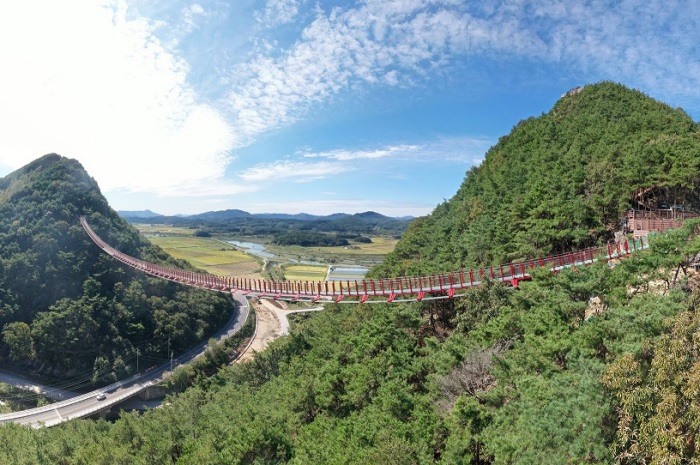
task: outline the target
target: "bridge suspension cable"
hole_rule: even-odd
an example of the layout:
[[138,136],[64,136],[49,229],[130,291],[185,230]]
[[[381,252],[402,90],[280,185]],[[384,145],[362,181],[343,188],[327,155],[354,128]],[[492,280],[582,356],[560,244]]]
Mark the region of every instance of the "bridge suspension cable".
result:
[[246,295],[263,299],[312,302],[323,301],[342,303],[380,303],[430,300],[451,298],[459,296],[458,291],[478,286],[487,278],[517,287],[520,281],[531,279],[531,272],[535,269],[544,267],[554,272],[567,268],[588,265],[600,259],[609,260],[626,256],[649,247],[649,237],[623,240],[603,246],[593,247],[531,260],[520,261],[494,266],[422,276],[336,281],[276,281],[261,279],[220,276],[168,267],[148,262],[125,254],[105,242],[92,229],[83,215],[79,220],[90,237],[103,251],[125,264],[150,275],[192,286],[219,292],[241,292]]

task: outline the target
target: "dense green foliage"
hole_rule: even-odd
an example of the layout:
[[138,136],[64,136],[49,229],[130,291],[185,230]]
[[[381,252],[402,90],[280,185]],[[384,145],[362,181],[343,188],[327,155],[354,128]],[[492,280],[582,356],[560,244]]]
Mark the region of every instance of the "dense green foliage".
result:
[[626,209],[682,204],[699,208],[698,191],[700,183],[700,126],[680,109],[674,109],[621,85],[606,82],[585,87],[580,93],[562,97],[547,114],[521,121],[487,153],[483,162],[469,171],[460,189],[452,199],[438,206],[431,215],[412,223],[395,250],[375,273],[386,276],[411,275],[467,268],[480,264],[496,264],[524,258],[542,256],[583,247],[611,239],[613,231],[620,229],[619,217]]
[[[696,463],[700,441],[700,317],[700,277],[688,265],[700,251],[699,221],[654,239],[651,249],[622,260],[552,273],[542,269],[516,290],[490,281],[454,300],[388,305],[327,305],[323,312],[299,316],[290,336],[278,340],[248,363],[227,368],[211,378],[199,377],[195,385],[160,409],[142,415],[126,414],[115,422],[74,421],[52,429],[34,431],[12,425],[0,429],[0,463],[121,464],[425,464],[523,464]],[[455,198],[438,207],[433,215],[414,222],[380,273],[458,269],[465,264],[527,256],[595,242],[617,228],[617,214],[629,206],[668,202],[696,205],[693,194],[698,182],[698,127],[686,115],[620,86],[604,82],[562,99],[549,114],[521,123],[489,153],[483,165],[471,171]],[[4,338],[15,357],[30,350],[27,327],[19,322],[5,326]],[[93,215],[102,235],[110,231]],[[80,298],[91,299],[87,289]]]
[[113,379],[132,372],[135,364],[135,352],[138,347],[144,356],[164,358],[169,337],[174,350],[179,351],[205,338],[226,321],[233,307],[225,299],[200,291],[188,290],[178,285],[147,277],[120,265],[95,246],[78,222],[79,215],[87,215],[94,228],[104,239],[128,254],[157,262],[175,264],[168,256],[142,239],[137,232],[110,209],[95,183],[77,162],[55,155],[47,155],[0,180],[0,326],[3,335],[0,353],[3,362],[32,368],[44,375],[67,378],[78,373],[93,372],[94,381]]
[[[656,341],[647,343],[641,350],[628,352],[607,367],[602,380],[607,389],[613,393],[618,403],[617,429],[612,449],[619,463],[644,463],[657,464],[698,463],[700,457],[700,278],[694,273],[688,285],[694,289],[679,315],[666,321],[664,334]],[[659,243],[659,248],[664,254],[662,266],[667,266],[680,257],[694,256],[700,248],[700,239],[696,236],[690,241],[677,242],[679,238],[684,238],[686,231],[677,231]]]
[[351,215],[338,214],[327,217],[315,217],[308,215],[260,215],[254,216],[245,212],[227,215],[227,211],[222,211],[188,217],[170,216],[160,216],[146,219],[139,217],[125,217],[131,223],[171,224],[184,227],[201,228],[216,234],[242,236],[277,236],[289,233],[309,232],[320,233],[336,233],[340,234],[401,236],[409,224],[409,220],[392,218],[371,212],[360,213]]
[[273,238],[273,243],[277,245],[296,245],[306,247],[324,247],[347,246],[349,245],[348,240],[337,235],[325,234],[313,231],[295,231],[278,234]]
[[[664,374],[694,366],[692,338],[697,324],[685,326],[700,294],[683,292],[682,281],[665,281],[669,271],[685,261],[686,253],[700,251],[700,240],[688,242],[679,234],[654,246],[654,250],[624,260],[612,267],[602,263],[553,275],[543,273],[514,291],[495,284],[476,290],[452,309],[429,304],[399,305],[327,306],[324,312],[303,317],[290,337],[279,340],[249,363],[228,368],[211,379],[203,379],[164,407],[140,416],[129,413],[114,423],[78,421],[47,430],[34,431],[13,426],[0,429],[0,462],[24,463],[159,464],[174,463],[245,464],[325,464],[517,463],[522,464],[613,463],[618,448],[626,446],[615,426],[628,418],[619,407],[634,408],[634,425],[656,420],[646,398],[667,395],[651,387],[646,397],[635,394],[647,373],[665,381]],[[680,315],[676,325],[684,343],[674,345],[692,357],[669,363],[657,374],[648,364],[629,361],[649,359],[653,345],[669,346],[664,330],[675,315]],[[475,306],[489,310],[490,319],[441,325],[442,311],[459,315]],[[696,400],[693,369],[677,379],[687,397]],[[678,411],[675,418],[693,428],[692,418]],[[591,296],[601,300],[597,315],[590,307]]]

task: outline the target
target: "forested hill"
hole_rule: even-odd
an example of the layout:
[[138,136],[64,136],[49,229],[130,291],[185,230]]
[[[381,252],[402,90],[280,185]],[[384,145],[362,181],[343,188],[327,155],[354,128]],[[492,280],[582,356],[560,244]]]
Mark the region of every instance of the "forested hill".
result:
[[619,227],[618,217],[628,208],[651,208],[670,205],[700,206],[697,194],[700,186],[700,127],[681,109],[675,109],[619,84],[603,82],[563,96],[548,113],[521,121],[488,151],[481,165],[470,170],[455,197],[437,207],[431,215],[414,221],[395,250],[375,273],[387,276],[406,275],[460,269],[478,264],[501,263],[522,258],[542,256],[609,240]]
[[162,251],[150,245],[109,207],[95,182],[77,161],[53,154],[42,157],[0,180],[0,328],[3,332],[0,347],[0,364],[33,368],[44,375],[65,376],[92,371],[93,379],[106,381],[131,373],[135,367],[135,353],[138,348],[144,356],[166,358],[168,337],[176,350],[187,347],[210,334],[227,319],[232,309],[225,300],[209,293],[187,290],[178,285],[151,279],[121,266],[98,249],[91,241],[78,222],[79,215],[85,215],[101,236],[128,254],[158,262],[173,261]]
[[[689,263],[700,253],[699,219],[653,239],[649,250],[621,260],[551,273],[541,269],[517,288],[488,281],[450,300],[360,305],[326,304],[324,311],[298,315],[287,337],[279,338],[250,362],[227,367],[211,378],[198,377],[194,385],[162,407],[142,415],[125,414],[115,422],[80,420],[40,431],[9,424],[0,429],[0,463],[279,464],[446,464],[481,465],[697,463],[700,453],[700,276]],[[646,206],[667,201],[690,204],[697,181],[698,128],[686,115],[618,85],[602,83],[561,99],[550,113],[521,123],[490,151],[481,167],[471,170],[458,194],[428,217],[415,222],[382,272],[445,268],[520,254],[537,254],[604,238],[616,228],[617,215],[631,204]],[[114,365],[117,354],[130,352],[138,341],[160,340],[175,330],[191,331],[192,319],[181,304],[192,293],[170,300],[152,295],[178,285],[136,279],[91,245],[74,218],[83,211],[102,237],[129,253],[151,258],[154,252],[109,210],[90,179],[69,159],[48,158],[2,181],[0,211],[0,280],[3,315],[31,324],[30,337],[14,326],[4,327],[7,357],[26,355],[25,347],[36,347],[38,361],[51,333],[59,355],[105,357]],[[65,276],[61,286],[44,283],[47,276]],[[31,317],[32,302],[42,302],[37,314]],[[52,292],[54,304],[43,302]]]
[[[324,216],[319,216],[302,213],[298,214],[253,214],[239,210],[224,210],[183,217],[179,216],[162,216],[148,217],[147,222],[153,224],[169,224],[204,230],[216,234],[244,236],[276,236],[290,234],[298,235],[302,232],[314,231],[320,233],[334,232],[344,234],[385,235],[400,236],[406,229],[410,218],[391,218],[371,211],[357,214],[335,214]],[[131,223],[142,223],[146,220],[144,216],[129,215],[122,211],[121,216]]]

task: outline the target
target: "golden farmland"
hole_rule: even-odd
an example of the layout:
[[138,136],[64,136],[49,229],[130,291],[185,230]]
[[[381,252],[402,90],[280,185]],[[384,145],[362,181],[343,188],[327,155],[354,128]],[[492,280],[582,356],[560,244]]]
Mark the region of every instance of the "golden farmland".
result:
[[[225,237],[195,237],[193,229],[163,225],[135,224],[138,230],[154,244],[159,246],[175,258],[186,260],[196,267],[217,275],[307,281],[325,281],[329,266],[358,265],[369,267],[383,260],[387,253],[394,249],[397,239],[388,237],[378,236],[371,237],[372,243],[367,244],[361,243],[346,247],[318,247],[280,246],[271,244],[263,238],[234,238],[264,244],[268,251],[277,256],[265,261],[261,258],[237,249],[225,241],[234,239]],[[317,262],[318,264],[297,263],[301,261]]]
[[135,225],[153,244],[159,246],[175,258],[187,260],[193,265],[210,273],[225,276],[252,277],[261,278],[262,261],[254,256],[238,250],[226,243],[216,238],[207,238],[195,237],[191,229],[169,227],[165,226]]

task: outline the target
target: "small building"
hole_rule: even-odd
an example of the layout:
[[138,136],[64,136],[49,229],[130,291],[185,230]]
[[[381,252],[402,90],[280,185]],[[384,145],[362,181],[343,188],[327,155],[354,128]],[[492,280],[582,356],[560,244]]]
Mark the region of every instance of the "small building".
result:
[[689,218],[695,218],[700,216],[698,212],[687,211],[683,208],[678,206],[674,206],[666,209],[644,210],[630,210],[627,215],[627,230],[632,233],[634,238],[638,238],[646,235],[652,232],[661,232],[670,229],[680,227],[684,219]]

